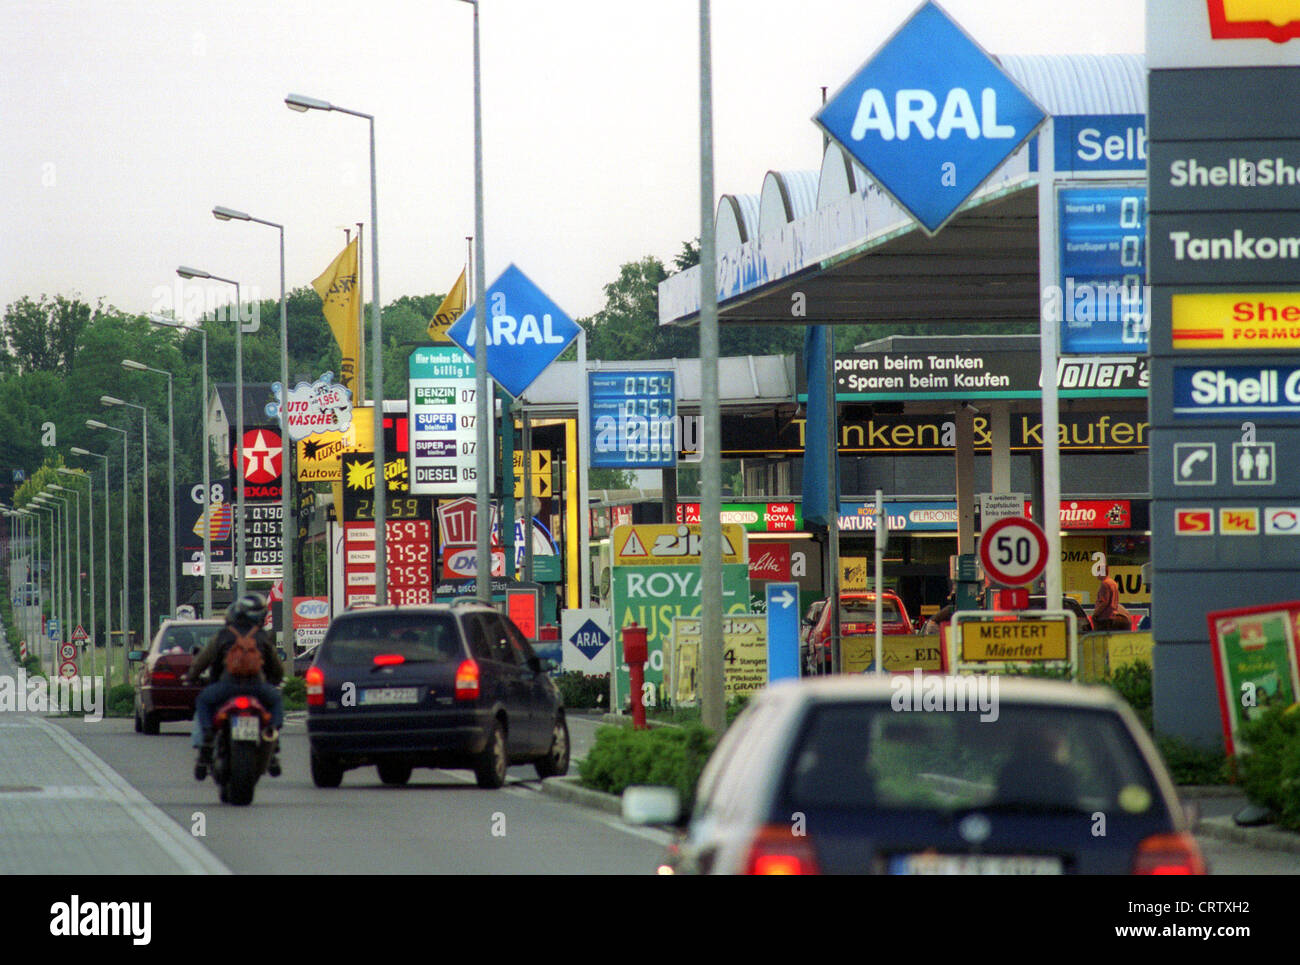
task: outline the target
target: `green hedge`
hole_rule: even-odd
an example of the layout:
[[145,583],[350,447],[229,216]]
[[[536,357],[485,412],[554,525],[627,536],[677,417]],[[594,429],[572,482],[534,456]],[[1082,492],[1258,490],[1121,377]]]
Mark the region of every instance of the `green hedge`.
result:
[[581,709],[604,708],[608,705],[610,684],[608,675],[589,675],[573,671],[559,674],[553,678],[558,688],[565,707],[569,709]]
[[1300,831],[1300,703],[1286,708],[1272,707],[1259,718],[1244,725],[1239,732],[1240,740],[1247,752],[1238,756],[1237,764],[1243,788],[1251,801],[1269,810],[1278,826]]
[[608,725],[597,728],[595,744],[578,767],[583,786],[617,795],[630,785],[643,784],[671,786],[678,790],[684,802],[691,802],[701,772],[715,743],[712,733],[701,725],[690,724],[680,727],[661,727],[638,731],[627,725]]

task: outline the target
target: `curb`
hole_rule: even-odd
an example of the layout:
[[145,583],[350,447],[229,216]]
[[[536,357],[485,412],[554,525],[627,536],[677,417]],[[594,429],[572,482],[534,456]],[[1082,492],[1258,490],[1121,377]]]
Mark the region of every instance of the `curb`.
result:
[[1289,852],[1300,855],[1300,835],[1271,827],[1248,828],[1237,826],[1231,817],[1215,817],[1203,819],[1197,823],[1194,833],[1211,838],[1249,846],[1264,850]]
[[612,814],[621,817],[622,813],[621,797],[583,787],[579,784],[580,778],[566,776],[548,778],[541,782],[542,793],[571,803]]

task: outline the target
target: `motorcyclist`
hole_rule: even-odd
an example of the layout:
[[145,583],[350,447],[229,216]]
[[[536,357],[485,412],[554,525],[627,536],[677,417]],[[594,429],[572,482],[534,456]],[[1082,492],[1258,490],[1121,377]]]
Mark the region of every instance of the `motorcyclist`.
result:
[[[283,722],[283,704],[278,685],[284,680],[284,668],[262,627],[268,611],[266,597],[251,591],[230,603],[225,615],[226,624],[194,659],[186,675],[189,683],[196,683],[204,672],[212,667],[215,680],[201,691],[196,702],[195,725],[192,736],[193,745],[199,750],[194,772],[197,779],[203,779],[212,760],[213,720],[216,709],[231,698],[241,694],[256,696],[272,716],[272,723],[278,732]],[[263,671],[255,676],[234,676],[226,668],[225,655],[239,637],[253,635],[262,656]],[[266,769],[273,778],[281,773],[278,742]]]

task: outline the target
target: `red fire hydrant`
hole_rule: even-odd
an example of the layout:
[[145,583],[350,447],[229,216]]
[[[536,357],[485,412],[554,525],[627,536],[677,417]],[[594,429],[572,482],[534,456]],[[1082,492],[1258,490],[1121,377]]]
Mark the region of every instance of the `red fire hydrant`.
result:
[[647,727],[642,695],[644,683],[644,665],[648,658],[647,629],[634,623],[622,629],[624,662],[628,665],[631,685],[631,705],[634,729],[643,730]]

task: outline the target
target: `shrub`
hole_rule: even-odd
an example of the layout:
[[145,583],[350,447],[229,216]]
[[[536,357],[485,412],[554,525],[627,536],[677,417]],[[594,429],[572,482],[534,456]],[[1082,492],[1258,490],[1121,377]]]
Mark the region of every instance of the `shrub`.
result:
[[1140,660],[1113,671],[1106,682],[1118,692],[1130,705],[1148,731],[1153,731],[1152,688],[1152,669],[1150,664]]
[[107,715],[115,717],[134,716],[134,687],[129,683],[121,683],[113,686],[109,692],[107,702]]
[[1157,739],[1157,745],[1175,783],[1181,785],[1207,785],[1228,783],[1230,779],[1228,760],[1222,750],[1209,749],[1188,743],[1171,735]]
[[714,744],[712,733],[697,723],[680,727],[664,727],[641,731],[634,730],[630,725],[606,725],[597,730],[595,743],[578,768],[583,786],[618,795],[631,784],[663,785],[675,788],[686,804],[692,800],[697,782]]
[[1237,759],[1243,788],[1251,801],[1269,810],[1279,826],[1300,831],[1300,704],[1294,704],[1287,708],[1272,707],[1256,720],[1246,723],[1239,731],[1241,742],[1248,751]]
[[607,708],[609,696],[609,675],[587,675],[580,672],[572,671],[559,674],[554,677],[565,707],[570,709]]
[[284,680],[282,687],[282,695],[285,710],[301,710],[306,708],[306,683],[304,677],[289,677]]

